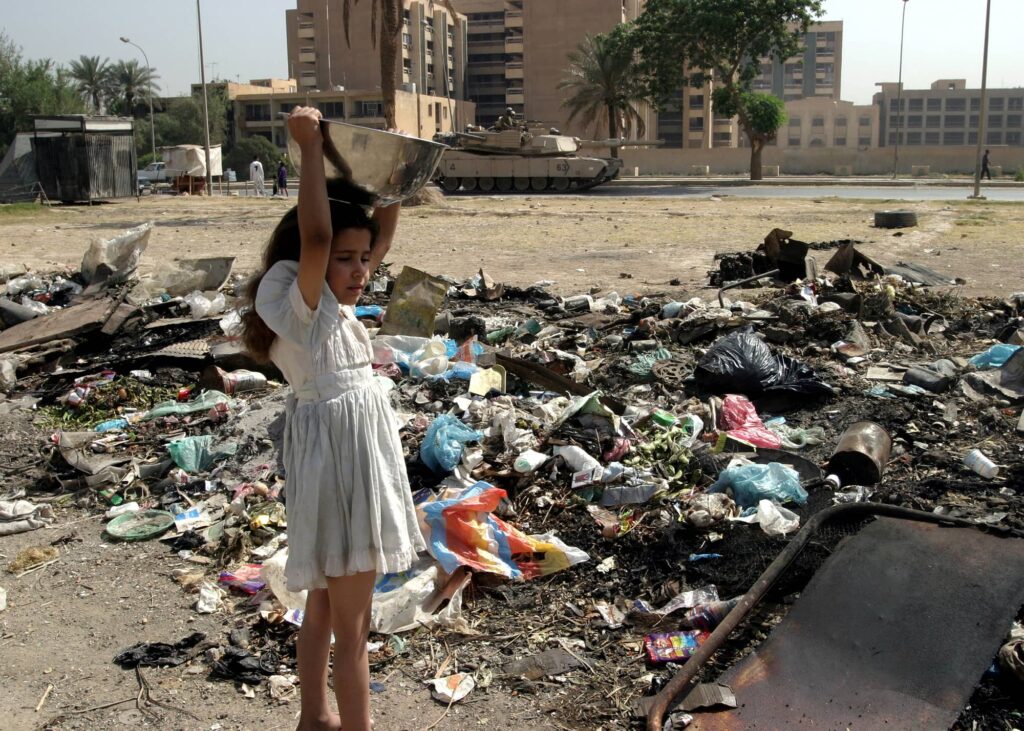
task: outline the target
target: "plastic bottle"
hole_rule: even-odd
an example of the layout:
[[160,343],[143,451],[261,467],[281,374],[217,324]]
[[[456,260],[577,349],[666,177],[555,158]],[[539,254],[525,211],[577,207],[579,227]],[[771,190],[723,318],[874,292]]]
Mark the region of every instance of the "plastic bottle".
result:
[[555,447],[554,452],[556,456],[561,456],[565,461],[574,471],[593,470],[600,467],[599,462],[580,447],[571,445],[569,446],[561,446]]
[[710,631],[714,630],[731,610],[739,603],[740,597],[725,601],[717,601],[698,605],[687,611],[682,620],[682,626],[691,629]]
[[999,468],[985,455],[978,449],[974,449],[965,456],[964,463],[967,467],[976,473],[988,479],[994,479],[998,474]]
[[123,430],[128,427],[129,423],[127,419],[119,418],[105,421],[95,426],[94,431],[99,432],[118,431]]

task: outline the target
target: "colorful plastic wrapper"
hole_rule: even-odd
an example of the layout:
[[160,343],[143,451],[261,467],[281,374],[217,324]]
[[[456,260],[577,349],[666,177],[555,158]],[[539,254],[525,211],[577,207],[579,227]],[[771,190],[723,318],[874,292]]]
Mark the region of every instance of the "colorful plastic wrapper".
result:
[[727,433],[731,436],[758,447],[773,448],[780,448],[782,441],[779,436],[765,427],[754,406],[749,400],[742,396],[728,395],[723,399],[722,423]]
[[651,662],[656,663],[686,661],[710,635],[709,631],[691,630],[647,635],[644,638],[646,651]]
[[567,545],[552,535],[529,536],[492,514],[506,494],[504,490],[481,481],[459,493],[456,497],[425,502],[418,506],[424,518],[429,534],[427,538],[430,552],[448,574],[463,565],[475,570],[498,574],[511,579],[529,579],[552,574],[588,560],[590,556],[581,550]]
[[251,595],[258,593],[266,584],[261,578],[262,564],[245,564],[231,571],[222,571],[218,579],[220,583],[240,590]]

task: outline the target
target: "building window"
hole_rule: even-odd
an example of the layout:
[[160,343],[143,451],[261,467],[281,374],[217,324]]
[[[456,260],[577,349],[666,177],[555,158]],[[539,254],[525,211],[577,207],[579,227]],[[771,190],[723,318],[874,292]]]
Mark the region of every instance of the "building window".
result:
[[245,118],[249,121],[268,121],[271,119],[270,104],[245,104]]
[[858,137],[858,147],[870,147],[872,142],[871,137],[866,137],[860,136],[862,137]]
[[383,116],[383,102],[379,101],[357,101],[356,106],[355,117],[378,117]]
[[1021,131],[1007,131],[1005,141],[1007,145],[1021,145]]
[[787,142],[788,146],[793,147],[799,147],[801,143],[800,137],[789,136]]
[[824,127],[824,118],[821,116],[814,116],[812,119],[812,127],[816,128],[820,128]]
[[704,96],[700,94],[691,94],[689,98],[689,105],[688,105],[690,109],[704,109]]
[[927,112],[936,112],[941,111],[942,107],[942,102],[941,98],[928,98],[927,101]]
[[923,98],[912,98],[908,100],[910,105],[908,107],[910,112],[919,112],[923,111]]
[[330,119],[340,119],[344,118],[344,102],[338,101],[333,102],[321,102],[318,106],[323,117]]
[[944,122],[944,128],[961,128],[965,126],[965,115],[946,115]]
[[978,141],[978,131],[973,131],[968,133],[968,145],[976,145]]
[[897,143],[897,134],[894,132],[890,132],[888,137],[889,141],[889,145],[896,145]]
[[940,142],[940,132],[925,132],[925,145],[938,145]]
[[280,103],[279,108],[280,112],[287,114],[291,112],[297,105],[294,103]]
[[988,119],[989,127],[996,129],[1001,129],[1003,126],[1003,115],[999,114],[990,115]]
[[1002,131],[990,131],[986,133],[986,144],[993,145],[1002,145]]
[[964,144],[965,135],[962,131],[960,132],[945,132],[943,136],[943,145],[960,145]]
[[713,142],[715,147],[724,146],[729,146],[732,141],[732,136],[731,132],[716,132],[713,136]]
[[845,147],[847,144],[847,139],[844,137],[836,137],[834,144],[837,147]]
[[847,117],[837,117],[835,121],[835,126],[839,128],[847,128]]
[[925,126],[928,128],[937,128],[941,127],[941,115],[926,115]]
[[976,97],[970,98],[970,111],[980,111],[981,106],[980,103],[980,98]]
[[809,144],[810,147],[823,147],[824,143],[823,139],[819,138],[812,138]]
[[979,115],[975,114],[969,115],[969,122],[968,127],[973,129],[977,129],[979,124]]
[[908,145],[921,145],[921,132],[908,132],[906,141]]
[[903,126],[902,117],[901,115],[891,115],[889,119],[889,126],[894,128]]
[[789,117],[788,123],[789,128],[797,128],[801,127],[801,118],[797,116]]
[[403,32],[402,35],[402,43],[403,47],[408,48],[412,48],[412,34]]
[[704,127],[704,117],[691,117],[689,120],[689,131],[703,131]]
[[906,126],[909,128],[921,128],[922,124],[922,115],[918,114],[912,114],[907,117]]
[[963,98],[949,98],[945,100],[945,110],[948,111],[961,112],[966,110],[966,100]]
[[889,108],[890,106],[890,111],[896,111],[894,110],[905,108],[906,104],[906,100],[896,99],[890,99]]
[[871,116],[859,116],[859,126],[864,127],[871,127]]
[[1007,128],[1017,128],[1021,126],[1022,122],[1022,115],[1018,114],[1008,114],[1006,117],[1006,124]]
[[1004,111],[1005,105],[1005,98],[1001,97],[993,97],[989,99],[989,111]]
[[1013,111],[1020,111],[1024,110],[1024,98],[1018,97],[1014,98],[1012,97],[1008,99],[1008,110]]

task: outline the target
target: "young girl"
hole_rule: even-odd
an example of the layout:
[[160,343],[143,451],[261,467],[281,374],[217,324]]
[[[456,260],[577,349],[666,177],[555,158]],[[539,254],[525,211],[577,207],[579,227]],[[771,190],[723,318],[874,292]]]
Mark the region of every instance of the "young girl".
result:
[[[370,728],[369,675],[366,647],[375,574],[406,571],[425,547],[413,505],[400,442],[388,398],[371,371],[372,349],[366,329],[355,319],[352,307],[393,241],[400,206],[378,207],[370,217],[365,210],[373,196],[348,182],[325,179],[319,110],[298,106],[288,118],[289,133],[302,151],[299,203],[278,224],[265,251],[263,271],[249,287],[254,306],[246,315],[244,339],[251,353],[274,361],[295,391],[288,404],[284,446],[289,552],[285,574],[290,591],[309,590],[304,619],[297,642],[301,698],[299,730],[343,728],[347,731],[365,731]],[[341,717],[330,712],[326,687],[331,629],[335,632],[334,685]]]

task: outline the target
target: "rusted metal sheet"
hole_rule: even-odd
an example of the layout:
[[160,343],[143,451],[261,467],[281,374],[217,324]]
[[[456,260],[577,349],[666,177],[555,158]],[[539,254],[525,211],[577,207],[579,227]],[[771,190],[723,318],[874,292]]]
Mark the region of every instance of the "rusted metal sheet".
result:
[[38,136],[32,141],[39,180],[48,198],[63,201],[87,201],[136,196],[134,137],[129,134],[68,133],[57,136]]
[[0,353],[3,353],[55,340],[74,337],[99,328],[105,324],[116,304],[108,299],[100,299],[71,307],[13,326],[0,333]]
[[733,687],[740,708],[696,715],[692,729],[703,731],[733,729],[874,729],[885,728],[946,729],[952,724],[995,654],[1024,599],[1024,539],[998,538],[976,530],[881,518],[845,541],[814,576],[803,595],[761,648],[728,671],[717,681]]

